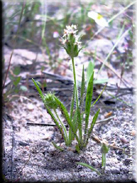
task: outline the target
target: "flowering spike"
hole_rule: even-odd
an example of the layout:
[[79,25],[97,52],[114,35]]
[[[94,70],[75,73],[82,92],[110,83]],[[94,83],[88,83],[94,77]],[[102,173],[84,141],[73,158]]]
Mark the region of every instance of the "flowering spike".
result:
[[72,25],[70,26],[66,26],[66,29],[64,29],[64,34],[62,38],[62,42],[63,46],[65,49],[67,53],[71,58],[73,57],[77,57],[79,53],[82,48],[81,47],[81,42],[78,40],[80,40],[80,36],[76,35],[76,33],[78,30],[77,31],[77,27],[76,25]]

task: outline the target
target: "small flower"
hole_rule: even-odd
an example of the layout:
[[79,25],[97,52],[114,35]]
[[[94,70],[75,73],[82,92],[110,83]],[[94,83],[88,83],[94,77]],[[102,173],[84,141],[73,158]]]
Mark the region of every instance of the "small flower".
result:
[[103,19],[103,16],[98,13],[94,12],[95,11],[91,11],[89,12],[88,13],[88,17],[92,18],[99,26],[104,27],[108,27],[109,26],[108,23],[104,17]]
[[80,36],[76,35],[76,34],[78,30],[77,31],[77,27],[76,25],[72,25],[70,26],[66,26],[66,29],[64,29],[64,34],[61,40],[62,43],[64,48],[69,56],[72,58],[73,57],[77,57],[81,49],[82,49],[80,40]]
[[54,94],[50,93],[49,93],[45,95],[44,100],[44,104],[51,109],[57,109],[58,107],[58,105],[54,97]]

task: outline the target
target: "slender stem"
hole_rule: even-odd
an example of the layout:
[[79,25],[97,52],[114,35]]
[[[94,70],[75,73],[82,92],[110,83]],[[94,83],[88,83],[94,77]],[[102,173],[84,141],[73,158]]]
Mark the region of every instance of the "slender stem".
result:
[[79,133],[80,142],[79,147],[82,142],[82,131],[81,124],[80,113],[79,108],[78,93],[76,81],[76,74],[74,61],[74,57],[72,57],[72,62],[73,70],[74,84],[74,93],[76,97],[76,106],[77,116],[77,120],[79,132]]
[[[22,8],[21,13],[19,18],[18,27],[16,34],[15,36],[14,34],[13,41],[14,39],[13,43],[13,47],[14,47],[16,39],[14,38],[16,38],[18,34],[21,21],[23,14],[26,3],[24,1]],[[2,92],[3,90],[4,89],[7,78],[8,74],[11,64],[12,57],[14,52],[14,49],[12,49],[11,55],[9,61],[8,68],[6,74],[5,79],[3,83],[3,87]]]
[[78,94],[76,80],[76,74],[74,62],[74,57],[72,57],[72,62],[73,70],[74,84],[74,90],[76,97],[76,106],[78,110]]

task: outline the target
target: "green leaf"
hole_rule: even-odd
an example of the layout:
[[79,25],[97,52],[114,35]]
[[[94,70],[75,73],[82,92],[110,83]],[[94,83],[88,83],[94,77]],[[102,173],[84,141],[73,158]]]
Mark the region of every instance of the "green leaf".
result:
[[82,142],[82,126],[81,115],[79,107],[75,110],[77,110],[77,120],[78,124],[79,134],[80,142]]
[[102,166],[103,172],[104,172],[106,165],[106,154],[104,153],[102,153]]
[[[44,96],[39,86],[37,85],[40,84],[41,83],[37,82],[32,78],[32,80],[39,94],[42,99],[43,103],[44,101]],[[37,84],[37,83],[38,83],[38,84]]]
[[13,69],[13,73],[16,75],[19,75],[20,73],[20,67],[18,66]]
[[107,152],[108,154],[109,148],[105,143],[102,143],[102,152],[106,154]]
[[14,90],[14,93],[18,93],[19,91],[18,87],[17,89],[16,87]]
[[82,75],[81,88],[80,102],[80,106],[82,107],[84,99],[85,85],[85,78],[84,71],[84,67],[83,65]]
[[106,87],[106,84],[98,97],[95,101],[91,106],[92,108],[94,106],[101,96],[104,91]]
[[92,170],[93,171],[94,171],[99,175],[101,175],[101,173],[96,169],[90,165],[87,164],[82,162],[77,162],[77,164],[84,166]]
[[94,116],[90,127],[88,133],[88,138],[89,138],[95,124],[97,120],[100,110],[99,108],[98,110]]
[[37,81],[36,82],[39,87],[41,87],[41,83]]
[[77,122],[77,111],[75,109],[74,115],[72,121],[73,121],[72,124],[74,126],[75,132],[76,134],[78,125]]
[[90,79],[92,74],[93,74],[94,68],[94,63],[93,62],[89,62],[87,70],[87,79],[86,77],[87,81],[87,86],[88,84],[88,83]]
[[70,117],[72,120],[74,107],[75,94],[74,89],[73,91],[73,95],[71,100],[70,113]]
[[47,83],[45,82],[43,82],[42,84],[42,88],[43,86],[44,88],[47,87]]
[[17,86],[19,83],[21,79],[21,77],[14,78],[15,80],[13,82],[14,86]]
[[108,78],[103,78],[105,79],[100,79],[94,80],[94,84],[102,84],[108,82]]
[[9,77],[11,81],[15,81],[13,80],[17,77],[13,76],[9,71]]
[[49,113],[52,119],[60,131],[61,135],[62,133],[62,129],[59,124],[59,123],[52,112],[49,108],[49,107],[45,105],[46,108],[48,113]]
[[53,146],[57,149],[61,151],[64,151],[63,148],[62,149],[59,145],[58,147],[55,142],[52,142]]
[[85,112],[86,115],[85,120],[85,135],[87,133],[87,129],[89,120],[90,111],[92,98],[93,92],[93,84],[94,72],[93,72],[88,83],[87,91],[86,96]]
[[79,154],[80,152],[80,150],[79,145],[78,143],[75,147],[76,150]]
[[109,149],[109,147],[104,143],[102,143],[101,152],[102,150],[102,166],[103,174],[106,166],[106,154],[108,153]]
[[54,96],[55,100],[57,103],[60,109],[66,120],[70,127],[72,127],[74,131],[74,129],[72,123],[71,119],[70,118],[67,110],[63,103],[55,96],[55,98]]
[[66,120],[67,123],[74,134],[76,138],[76,139],[78,142],[79,144],[79,140],[77,136],[75,126],[74,127],[73,122],[70,117],[66,108],[60,100],[55,96],[56,97],[54,97],[59,106],[60,109],[63,115]]
[[68,145],[70,145],[72,141],[73,139],[74,141],[74,136],[75,138],[74,134],[70,128],[69,130],[69,134],[68,141]]
[[60,123],[63,130],[62,133],[64,140],[66,145],[69,145],[69,139],[67,135],[67,131],[65,125],[63,123],[60,119],[57,113],[56,109],[54,109],[54,113],[55,111],[56,116]]

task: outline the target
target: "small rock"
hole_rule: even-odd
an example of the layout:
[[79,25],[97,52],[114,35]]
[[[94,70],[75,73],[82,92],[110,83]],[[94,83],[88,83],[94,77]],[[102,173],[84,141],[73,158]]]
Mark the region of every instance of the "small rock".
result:
[[125,159],[124,162],[125,165],[128,166],[130,165],[132,161],[130,160],[132,159]]
[[136,131],[134,130],[132,130],[131,133],[132,136],[135,136],[136,135]]
[[19,144],[21,146],[28,146],[30,144],[25,142],[20,141]]
[[120,139],[122,143],[126,143],[124,144],[128,143],[128,139],[127,141],[124,137],[121,137]]
[[34,109],[34,105],[32,104],[28,104],[27,107],[29,111],[33,111]]

